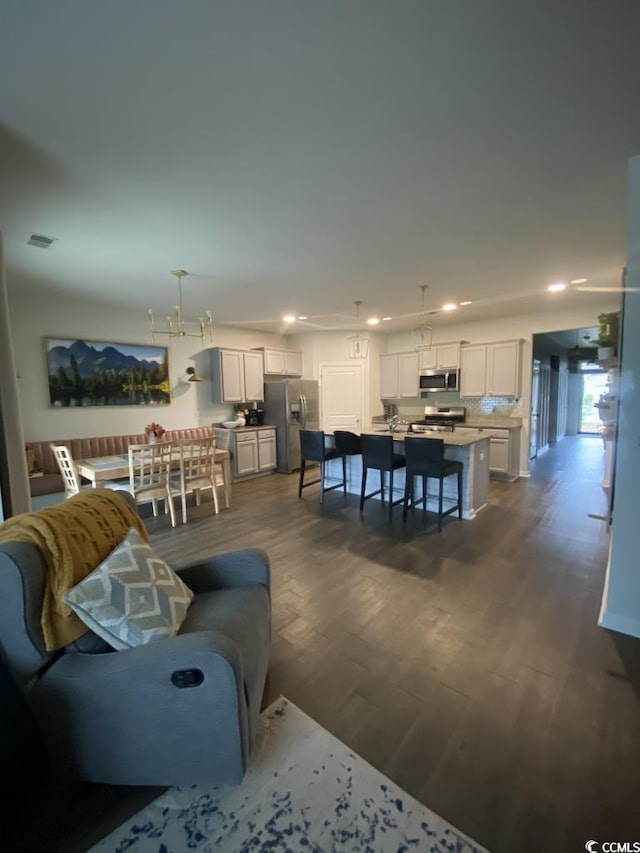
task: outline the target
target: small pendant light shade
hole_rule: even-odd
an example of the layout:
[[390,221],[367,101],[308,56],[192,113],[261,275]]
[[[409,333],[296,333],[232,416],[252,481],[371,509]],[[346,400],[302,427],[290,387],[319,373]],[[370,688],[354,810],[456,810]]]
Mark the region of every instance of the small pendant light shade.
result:
[[362,301],[357,299],[354,303],[356,310],[356,333],[347,339],[348,345],[349,357],[353,359],[367,359],[369,352],[369,342],[368,338],[360,333],[360,321],[359,312]]
[[420,288],[422,295],[421,303],[422,305],[422,312],[419,324],[412,329],[412,334],[414,342],[414,349],[417,351],[429,351],[432,347],[433,328],[427,321],[427,315],[425,311],[425,292],[429,285],[421,285]]

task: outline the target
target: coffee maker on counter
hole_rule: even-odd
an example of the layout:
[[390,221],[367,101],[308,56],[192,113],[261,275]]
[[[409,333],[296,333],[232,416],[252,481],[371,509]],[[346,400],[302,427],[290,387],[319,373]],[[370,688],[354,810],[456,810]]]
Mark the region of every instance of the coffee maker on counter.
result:
[[248,410],[248,414],[245,414],[246,426],[264,426],[264,408],[253,408]]

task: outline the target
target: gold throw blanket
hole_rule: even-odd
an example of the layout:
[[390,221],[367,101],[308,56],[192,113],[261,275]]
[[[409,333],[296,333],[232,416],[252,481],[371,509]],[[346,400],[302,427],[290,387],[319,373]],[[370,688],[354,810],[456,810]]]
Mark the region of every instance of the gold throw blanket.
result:
[[47,567],[41,621],[46,650],[52,651],[72,642],[86,632],[87,628],[62,599],[63,593],[73,587],[94,570],[122,540],[130,528],[135,528],[148,543],[149,538],[142,520],[124,497],[116,491],[105,488],[85,490],[57,505],[36,512],[26,513],[10,518],[0,526],[0,542],[15,541],[33,543],[41,552]]

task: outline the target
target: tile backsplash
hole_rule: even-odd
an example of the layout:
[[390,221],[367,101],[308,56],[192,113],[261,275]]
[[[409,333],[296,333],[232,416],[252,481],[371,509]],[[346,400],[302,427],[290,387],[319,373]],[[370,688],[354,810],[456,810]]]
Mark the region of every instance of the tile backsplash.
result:
[[465,406],[467,417],[496,414],[505,417],[522,417],[522,410],[521,401],[508,397],[461,398],[458,392],[446,392],[439,394],[434,392],[419,400],[398,400],[394,401],[397,407],[398,414],[402,417],[410,417],[414,418],[423,414],[425,406]]

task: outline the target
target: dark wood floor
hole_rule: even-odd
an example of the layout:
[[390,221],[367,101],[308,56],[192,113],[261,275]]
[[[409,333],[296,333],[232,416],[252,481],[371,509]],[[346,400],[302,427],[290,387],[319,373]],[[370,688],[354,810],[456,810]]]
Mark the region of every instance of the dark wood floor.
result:
[[[600,439],[569,437],[535,461],[531,480],[491,484],[489,506],[473,522],[447,518],[442,535],[436,533],[432,518],[416,511],[403,529],[398,508],[391,527],[377,502],[369,502],[361,519],[355,498],[329,492],[322,507],[313,488],[297,499],[296,478],[278,475],[235,485],[232,508],[213,518],[209,503],[192,511],[188,526],[172,531],[165,518],[149,521],[153,545],[176,568],[211,551],[258,545],[269,553],[273,569],[273,649],[266,701],[285,695],[400,786],[494,852],[582,851],[586,840],[640,840],[640,641],[597,628],[608,545],[606,526],[586,514],[605,512],[606,500],[600,485],[603,459]],[[73,811],[82,824],[48,849],[68,853],[84,849],[154,793],[86,786],[78,791]]]

